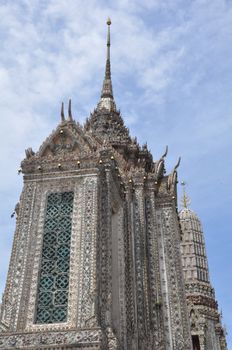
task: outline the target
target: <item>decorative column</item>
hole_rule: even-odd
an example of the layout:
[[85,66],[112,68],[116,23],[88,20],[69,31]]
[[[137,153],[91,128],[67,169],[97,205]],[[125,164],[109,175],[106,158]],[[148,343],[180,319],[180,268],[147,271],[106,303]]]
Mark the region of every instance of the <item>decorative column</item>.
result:
[[149,342],[147,330],[148,325],[147,324],[147,307],[148,303],[147,284],[146,244],[145,239],[145,205],[144,186],[144,182],[143,177],[140,173],[134,180],[133,210],[133,221],[132,228],[134,237],[134,262],[136,293],[136,305],[138,341],[138,349],[145,350]]

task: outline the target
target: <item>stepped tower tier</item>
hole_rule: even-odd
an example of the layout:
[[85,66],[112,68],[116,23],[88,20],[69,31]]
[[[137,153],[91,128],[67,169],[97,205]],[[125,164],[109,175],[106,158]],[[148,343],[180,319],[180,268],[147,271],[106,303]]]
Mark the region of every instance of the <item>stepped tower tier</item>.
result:
[[179,212],[179,216],[182,234],[181,248],[183,269],[186,289],[186,294],[188,306],[191,325],[191,330],[193,346],[193,350],[223,350],[227,349],[224,331],[222,327],[214,290],[211,285],[209,277],[208,263],[207,259],[204,236],[202,229],[200,220],[194,212],[188,208],[190,201],[186,193],[184,188],[182,200],[183,209]]

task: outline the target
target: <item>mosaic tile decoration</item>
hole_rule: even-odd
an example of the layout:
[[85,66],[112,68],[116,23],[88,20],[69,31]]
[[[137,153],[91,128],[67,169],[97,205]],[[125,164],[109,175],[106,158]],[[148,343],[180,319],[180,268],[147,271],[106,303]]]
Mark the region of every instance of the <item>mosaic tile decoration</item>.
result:
[[67,322],[68,293],[69,283],[70,242],[71,238],[72,222],[73,200],[74,196],[73,192],[65,192],[63,193],[52,193],[48,195],[44,229],[43,243],[41,265],[40,276],[38,285],[37,306],[36,318],[35,323],[40,324]]

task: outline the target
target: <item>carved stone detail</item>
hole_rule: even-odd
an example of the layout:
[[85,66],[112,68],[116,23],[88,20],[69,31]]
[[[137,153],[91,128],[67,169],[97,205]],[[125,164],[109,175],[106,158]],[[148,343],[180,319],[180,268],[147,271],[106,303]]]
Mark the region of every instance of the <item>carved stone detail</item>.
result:
[[20,201],[20,209],[17,221],[16,231],[14,241],[10,264],[10,268],[8,274],[6,288],[4,295],[2,313],[2,322],[5,326],[5,329],[13,331],[16,330],[21,298],[25,275],[25,271],[27,263],[27,257],[29,253],[28,245],[30,238],[30,229],[32,222],[34,203],[35,198],[36,184],[25,184]]
[[[79,276],[81,260],[82,249],[80,245],[81,238],[84,234],[84,227],[80,224],[83,217],[83,209],[82,202],[83,196],[82,185],[83,181],[89,181],[87,175],[86,179],[78,177],[75,180],[75,177],[69,180],[65,187],[59,180],[55,180],[41,187],[40,191],[42,191],[40,214],[36,236],[36,245],[34,256],[33,269],[31,283],[31,289],[28,307],[27,320],[27,324],[26,329],[29,330],[39,329],[43,330],[56,329],[69,329],[76,326],[78,313],[77,309],[78,291],[77,285],[80,284]],[[37,285],[40,262],[40,254],[42,247],[44,217],[47,193],[54,191],[64,191],[64,189],[67,191],[74,190],[73,222],[70,261],[70,274],[69,293],[68,316],[68,321],[64,324],[48,324],[44,325],[34,324],[36,298],[37,292]],[[94,265],[92,261],[92,268]]]
[[138,337],[141,349],[143,349],[144,343],[147,339],[146,338],[146,320],[147,316],[146,311],[146,294],[145,277],[146,279],[144,268],[145,270],[145,258],[144,253],[145,249],[144,234],[143,227],[144,229],[144,223],[142,222],[144,215],[143,188],[139,186],[135,190],[134,198],[133,217],[134,241],[134,262],[136,290],[137,318],[137,325]]
[[[98,329],[92,330],[88,330],[74,331],[47,332],[31,333],[21,334],[3,335],[5,336],[0,335],[0,349],[8,350],[9,349],[28,349],[28,347],[35,349],[39,349],[50,348],[50,347],[54,350],[54,346],[58,346],[55,349],[62,349],[67,346],[76,345],[80,348],[80,344],[84,348],[97,349],[101,348],[96,346],[101,343],[102,336],[102,332]],[[90,347],[94,345],[97,347]]]
[[185,300],[184,285],[181,269],[181,262],[180,251],[178,246],[179,232],[177,222],[177,216],[174,208],[171,206],[162,208],[159,215],[157,215],[158,221],[160,220],[161,231],[160,236],[160,249],[162,253],[161,260],[163,260],[161,273],[163,280],[163,286],[164,304],[163,302],[164,319],[169,320],[164,330],[170,335],[166,336],[168,349],[171,348],[178,350],[182,349],[184,350],[191,349],[190,340],[189,323],[187,317],[187,308]]
[[117,350],[118,348],[118,343],[117,339],[114,334],[111,328],[109,327],[107,327],[106,332],[108,345],[107,349],[110,350]]
[[77,325],[80,327],[86,327],[90,322],[92,326],[97,326],[95,307],[96,293],[96,245],[97,217],[97,178],[87,178],[84,180],[82,194],[82,219],[81,217],[82,233],[80,239],[81,244],[80,249],[81,253],[80,260],[79,290],[78,317],[78,321]]
[[161,349],[164,349],[163,319],[162,308],[162,301],[161,284],[159,270],[159,257],[158,236],[158,232],[156,224],[155,206],[155,202],[154,189],[149,189],[149,195],[147,195],[145,205],[146,214],[147,246],[148,261],[149,279],[149,285],[150,323],[152,338],[153,347]]

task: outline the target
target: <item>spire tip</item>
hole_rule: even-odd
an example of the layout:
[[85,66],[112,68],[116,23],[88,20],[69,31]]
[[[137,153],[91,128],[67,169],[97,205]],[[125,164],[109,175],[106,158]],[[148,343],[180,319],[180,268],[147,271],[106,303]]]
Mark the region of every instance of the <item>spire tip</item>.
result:
[[188,208],[191,203],[191,201],[189,197],[186,193],[186,188],[185,190],[186,183],[185,181],[181,181],[181,185],[183,186],[183,194],[181,200],[181,204],[184,209],[188,209]]
[[103,83],[103,85],[101,93],[101,98],[97,106],[98,110],[103,108],[109,110],[116,110],[116,107],[113,96],[113,91],[112,87],[111,74],[110,53],[110,45],[111,47],[110,38],[110,30],[111,20],[109,17],[106,22],[108,26],[107,31],[107,53],[106,58],[105,75]]

